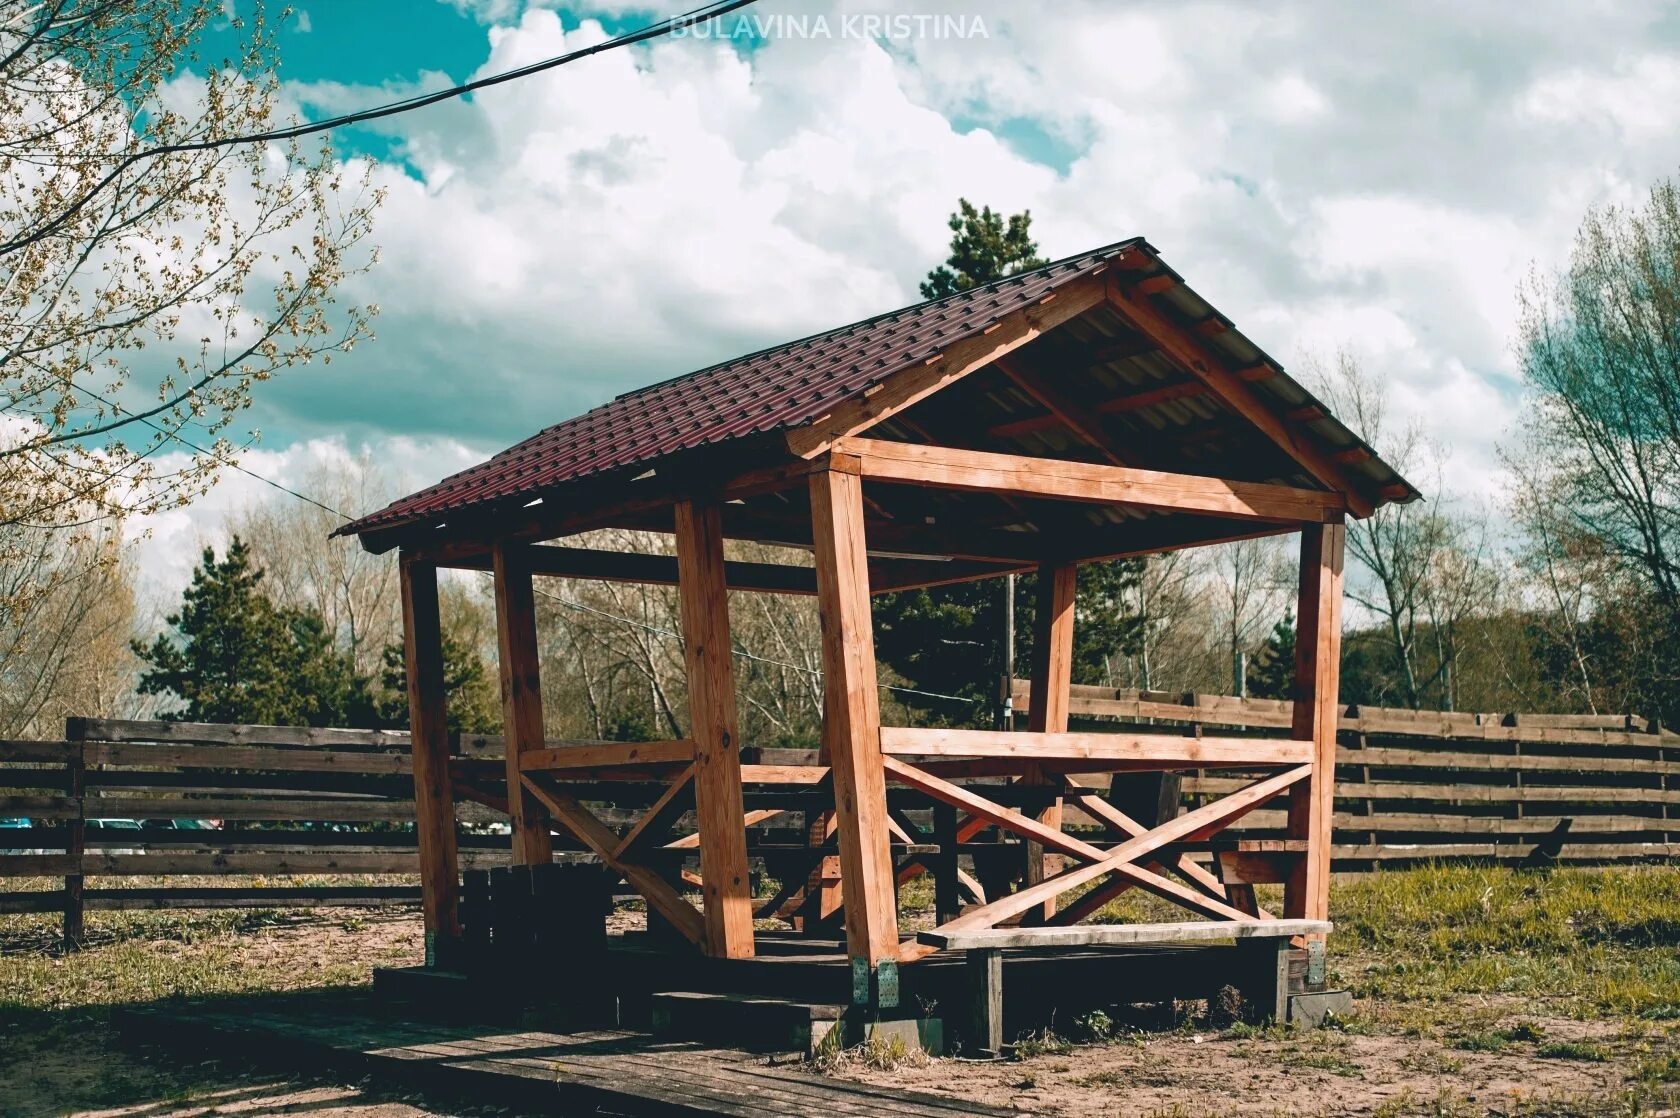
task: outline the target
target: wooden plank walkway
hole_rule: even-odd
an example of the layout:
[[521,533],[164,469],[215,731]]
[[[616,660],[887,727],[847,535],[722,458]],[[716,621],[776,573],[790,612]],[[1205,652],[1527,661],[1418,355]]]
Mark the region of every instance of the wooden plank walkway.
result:
[[751,1054],[616,1030],[566,1032],[508,1031],[489,1024],[454,1024],[399,1019],[370,996],[357,993],[333,998],[251,999],[247,1002],[145,1007],[124,1012],[122,1024],[139,1039],[258,1060],[299,1071],[366,1076],[539,1113],[626,1115],[725,1115],[740,1118],[785,1118],[792,1115],[877,1116],[881,1118],[952,1118],[959,1115],[1004,1116],[1018,1112],[916,1092],[884,1089],[820,1076],[789,1066],[772,1066]]

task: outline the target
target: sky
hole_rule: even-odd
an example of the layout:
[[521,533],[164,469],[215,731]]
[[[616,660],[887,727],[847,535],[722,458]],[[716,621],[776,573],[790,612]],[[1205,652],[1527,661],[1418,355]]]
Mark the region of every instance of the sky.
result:
[[[380,305],[375,340],[329,366],[295,370],[260,388],[248,424],[262,439],[243,461],[251,471],[296,486],[321,462],[368,458],[418,488],[629,388],[916,301],[918,280],[947,253],[945,219],[960,196],[1010,212],[1029,208],[1042,251],[1053,258],[1141,234],[1205,297],[1294,372],[1345,349],[1388,384],[1394,416],[1423,423],[1444,450],[1438,499],[1498,504],[1503,485],[1497,448],[1512,438],[1523,398],[1513,344],[1521,283],[1565,264],[1573,233],[1588,207],[1636,203],[1653,181],[1680,171],[1680,7],[1662,3],[1272,2],[830,3],[765,0],[700,32],[598,57],[339,137],[348,158],[375,158],[374,179],[389,192],[374,227],[380,263],[349,283],[348,299]],[[302,0],[279,36],[286,96],[307,117],[342,112],[536,61],[668,13],[630,2],[559,8],[520,0]],[[143,578],[167,592],[185,580],[199,544],[219,541],[227,512],[274,494],[252,478],[232,473],[205,502],[140,524]]]

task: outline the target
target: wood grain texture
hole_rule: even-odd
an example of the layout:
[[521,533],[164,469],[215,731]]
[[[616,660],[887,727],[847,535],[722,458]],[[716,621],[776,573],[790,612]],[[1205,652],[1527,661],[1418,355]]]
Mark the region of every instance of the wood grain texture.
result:
[[859,457],[865,479],[1106,504],[1121,504],[1167,512],[1186,512],[1230,518],[1284,522],[1321,522],[1342,512],[1346,502],[1340,493],[1096,464],[852,437],[836,441],[834,450]]
[[1112,871],[1130,877],[1139,886],[1203,911],[1214,911],[1232,919],[1249,919],[1246,915],[1132,864],[1176,841],[1193,837],[1206,830],[1212,834],[1311,775],[1309,766],[1298,766],[1251,784],[1243,790],[1178,817],[1149,832],[1123,842],[1103,852],[1101,858],[1067,870],[1039,884],[1005,896],[967,912],[940,929],[948,933],[992,926],[1022,913],[1068,890]]
[[519,752],[519,762],[522,771],[559,770],[693,761],[696,753],[695,741],[686,740],[639,742],[588,742],[556,747],[529,749]]
[[1052,928],[988,929],[963,932],[925,931],[918,934],[918,941],[954,950],[981,950],[1020,947],[1064,947],[1094,945],[1129,945],[1213,942],[1236,939],[1282,938],[1308,934],[1325,934],[1333,928],[1329,921],[1283,919],[1234,922],[1177,922],[1097,925]]
[[708,954],[725,958],[750,958],[754,952],[751,902],[746,851],[738,727],[720,509],[714,502],[682,501],[675,508],[675,535],[680,576],[679,599],[695,772],[694,781]]
[[449,745],[436,568],[404,559],[399,562],[400,593],[403,616],[405,672],[410,711],[412,766],[424,929],[429,936],[459,937],[459,875],[455,811],[449,763]]
[[[1028,731],[1038,733],[1063,733],[1067,732],[1074,651],[1077,566],[1066,562],[1042,565],[1037,572],[1037,593],[1034,620]],[[1024,880],[1027,885],[1038,884],[1061,868],[1061,858],[1045,852],[1041,844],[1030,842],[1027,847]],[[1063,823],[1063,802],[1057,795],[1038,812],[1037,821],[1052,829],[1060,830]],[[1040,768],[1024,775],[1023,780],[1033,784],[1061,784]],[[1052,918],[1057,905],[1053,898],[1028,916],[1041,920]]]
[[633,888],[690,943],[700,947],[706,943],[706,926],[701,914],[654,868],[618,855],[619,836],[587,810],[573,795],[552,783],[552,778],[542,774],[529,774],[522,779],[525,787],[547,810],[549,814],[599,857],[610,868],[623,875]]
[[1302,533],[1301,548],[1293,732],[1296,737],[1313,741],[1314,748],[1312,779],[1292,791],[1289,802],[1289,834],[1308,839],[1308,851],[1285,885],[1284,916],[1324,920],[1328,914],[1330,869],[1337,751],[1338,704],[1345,527],[1338,523],[1308,526]]
[[544,723],[531,570],[520,561],[524,549],[516,545],[498,544],[493,551],[494,597],[496,612],[507,781],[514,859],[517,864],[542,864],[552,859],[552,845],[543,806],[525,791],[521,779],[523,753],[544,748]]
[[1208,387],[1223,403],[1255,426],[1318,480],[1346,495],[1350,513],[1361,518],[1370,514],[1373,504],[1356,477],[1302,430],[1289,424],[1265,403],[1251,383],[1191,331],[1174,322],[1156,306],[1150,297],[1116,278],[1108,284],[1108,302],[1129,325],[1155,340],[1163,354]]
[[897,957],[896,897],[887,818],[885,778],[880,747],[880,718],[869,593],[861,477],[832,468],[812,475],[809,483],[818,578],[824,673],[824,747],[831,768],[844,888],[845,920],[849,954],[873,967]]
[[1027,764],[1039,761],[1076,760],[1113,760],[1199,765],[1300,765],[1312,759],[1313,747],[1311,741],[1289,739],[1196,737],[1168,734],[1077,732],[994,731],[947,728],[882,727],[880,733],[882,751],[895,756],[1013,758]]

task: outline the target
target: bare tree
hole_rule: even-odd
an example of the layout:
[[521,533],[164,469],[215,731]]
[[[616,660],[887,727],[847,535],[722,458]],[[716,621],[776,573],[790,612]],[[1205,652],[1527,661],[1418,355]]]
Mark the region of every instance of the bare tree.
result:
[[308,609],[319,614],[338,645],[350,654],[356,671],[366,675],[376,671],[384,645],[401,638],[401,624],[396,565],[388,555],[370,555],[353,539],[328,537],[346,515],[355,516],[378,509],[400,495],[400,489],[366,456],[352,462],[316,465],[305,474],[299,489],[320,503],[306,503],[283,494],[249,507],[232,519],[231,531],[248,543],[259,566],[266,572],[264,591],[280,605]]
[[1277,537],[1262,537],[1209,548],[1208,560],[1210,593],[1218,624],[1223,659],[1230,668],[1233,694],[1245,694],[1246,682],[1242,664],[1264,641],[1274,623],[1288,606],[1294,582],[1294,571]]
[[[1346,546],[1356,565],[1347,582],[1348,598],[1378,619],[1391,652],[1399,699],[1412,708],[1420,707],[1431,691],[1446,710],[1454,706],[1453,672],[1462,647],[1462,621],[1489,601],[1492,589],[1486,539],[1475,518],[1463,516],[1439,498],[1434,504],[1384,505],[1367,518],[1349,521]],[[1446,450],[1428,438],[1417,422],[1396,423],[1389,412],[1386,383],[1362,369],[1355,358],[1343,351],[1329,368],[1309,368],[1330,408],[1377,449],[1387,463],[1439,495]]]
[[330,357],[368,336],[369,307],[336,307],[336,291],[347,274],[372,262],[366,240],[378,194],[352,179],[324,147],[310,154],[294,146],[217,147],[213,140],[265,130],[277,121],[281,99],[272,36],[260,5],[234,28],[237,56],[199,70],[199,48],[210,21],[226,19],[222,0],[0,0],[0,408],[7,418],[0,440],[0,524],[60,526],[171,506],[202,492],[236,451],[228,427],[250,401],[253,387],[291,367]]
[[58,736],[67,715],[107,716],[120,713],[133,688],[134,666],[129,648],[134,616],[134,597],[128,564],[115,529],[74,532],[12,526],[0,528],[6,544],[0,555],[0,599],[11,607],[0,611],[0,737]]

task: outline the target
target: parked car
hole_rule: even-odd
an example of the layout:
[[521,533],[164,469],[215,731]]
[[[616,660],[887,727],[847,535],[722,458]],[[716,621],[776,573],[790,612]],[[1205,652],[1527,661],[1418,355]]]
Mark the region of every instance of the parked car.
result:
[[[0,818],[0,832],[4,832],[10,830],[28,831],[31,826],[31,820],[24,818]],[[6,845],[6,835],[0,834],[0,854],[28,854],[45,852],[37,849],[10,847]]]
[[97,846],[104,854],[131,854],[143,852],[143,846],[117,847],[108,845],[115,836],[107,836],[106,832],[139,832],[143,829],[138,821],[131,819],[104,818],[104,819],[87,819],[85,837],[89,844]]
[[213,821],[194,819],[149,819],[141,821],[141,828],[149,830],[208,831],[216,830],[217,826]]

